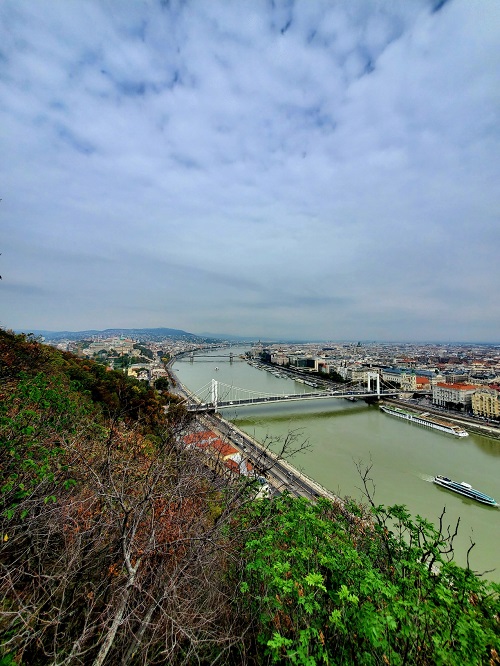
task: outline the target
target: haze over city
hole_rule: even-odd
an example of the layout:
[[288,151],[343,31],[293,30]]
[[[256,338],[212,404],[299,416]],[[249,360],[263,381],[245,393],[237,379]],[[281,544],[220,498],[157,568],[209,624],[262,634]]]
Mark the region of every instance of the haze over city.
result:
[[499,112],[500,92],[500,4],[495,0],[315,1],[237,2],[209,1],[124,3],[118,0],[75,2],[4,0],[0,6],[0,229],[0,324],[3,328],[65,330],[170,326],[196,333],[307,339],[498,341],[500,328]]

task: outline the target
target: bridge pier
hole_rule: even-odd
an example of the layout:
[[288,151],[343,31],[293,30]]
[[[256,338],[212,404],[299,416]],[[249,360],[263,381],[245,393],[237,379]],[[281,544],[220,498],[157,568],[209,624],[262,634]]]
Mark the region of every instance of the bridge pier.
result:
[[371,372],[367,372],[367,388],[369,393],[372,389],[371,380],[375,380],[376,384],[376,389],[377,397],[380,398],[380,377],[378,373]]
[[214,407],[215,412],[217,412],[218,391],[218,384],[217,380],[213,379],[212,380],[212,389],[211,393],[212,403]]

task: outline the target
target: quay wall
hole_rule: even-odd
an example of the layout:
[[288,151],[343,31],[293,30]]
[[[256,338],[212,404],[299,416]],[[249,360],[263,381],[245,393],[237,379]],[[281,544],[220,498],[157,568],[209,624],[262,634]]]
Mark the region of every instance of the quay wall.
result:
[[468,431],[495,439],[500,440],[500,424],[497,426],[489,424],[480,423],[476,419],[459,414],[455,414],[452,412],[445,412],[426,405],[425,408],[406,401],[392,398],[384,398],[383,402],[393,404],[408,409],[419,411],[424,411],[437,416],[446,420],[460,425]]

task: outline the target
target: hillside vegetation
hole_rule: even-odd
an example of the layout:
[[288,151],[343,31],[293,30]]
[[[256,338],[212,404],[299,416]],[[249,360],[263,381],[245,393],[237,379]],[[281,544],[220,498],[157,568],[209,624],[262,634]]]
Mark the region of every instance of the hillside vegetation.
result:
[[41,345],[32,338],[0,330],[0,604],[0,665],[37,665],[256,664],[364,664],[369,665],[500,664],[500,587],[452,563],[453,532],[443,523],[437,528],[420,518],[413,519],[402,506],[385,507],[332,504],[324,499],[315,504],[283,494],[280,498],[256,500],[254,482],[246,477],[220,478],[202,453],[183,447],[182,439],[194,426],[178,399],[95,363]]

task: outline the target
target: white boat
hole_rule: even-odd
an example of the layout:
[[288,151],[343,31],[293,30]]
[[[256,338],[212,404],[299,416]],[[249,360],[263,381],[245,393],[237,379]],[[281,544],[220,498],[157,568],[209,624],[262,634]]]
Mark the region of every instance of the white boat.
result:
[[415,424],[434,429],[459,437],[468,437],[467,431],[455,424],[430,414],[426,412],[422,413],[413,412],[402,408],[388,405],[381,405],[380,409],[384,412],[392,416],[403,419]]
[[440,475],[436,475],[433,480],[434,483],[451,491],[485,504],[492,506],[498,506],[497,502],[491,497],[481,492],[476,490],[469,484],[465,482],[461,482],[459,483],[452,480],[447,477]]

